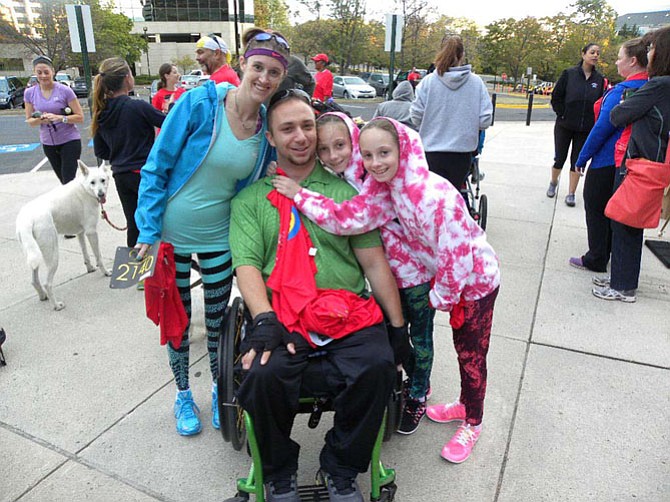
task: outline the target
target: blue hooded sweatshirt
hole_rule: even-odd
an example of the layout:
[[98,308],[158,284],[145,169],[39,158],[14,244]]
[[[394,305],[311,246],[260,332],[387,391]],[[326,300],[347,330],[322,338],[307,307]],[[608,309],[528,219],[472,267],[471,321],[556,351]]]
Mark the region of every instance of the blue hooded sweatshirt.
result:
[[[163,217],[168,200],[182,188],[203,162],[216,138],[217,132],[216,128],[218,113],[224,112],[224,100],[227,92],[236,87],[227,83],[215,84],[212,80],[183,94],[168,115],[145,164],[141,171],[138,205],[135,218],[139,231],[138,243],[154,244],[161,236]],[[263,176],[273,150],[265,137],[267,126],[266,108],[262,105],[260,111],[262,119],[262,140],[256,164],[251,175],[237,184],[237,192]]]
[[576,167],[585,167],[588,161],[592,160],[588,168],[593,169],[608,167],[614,167],[615,163],[614,157],[615,145],[623,131],[623,127],[615,128],[609,120],[611,110],[621,102],[624,92],[629,89],[638,89],[646,83],[647,78],[627,80],[616,85],[604,95],[599,116],[586,141],[580,153],[576,163]]

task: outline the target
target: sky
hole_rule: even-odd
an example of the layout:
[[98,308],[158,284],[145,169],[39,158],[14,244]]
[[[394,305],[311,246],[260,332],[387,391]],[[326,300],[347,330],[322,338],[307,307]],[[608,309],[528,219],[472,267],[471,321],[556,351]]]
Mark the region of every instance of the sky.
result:
[[[431,4],[437,7],[438,12],[452,17],[466,17],[473,20],[482,27],[495,20],[510,17],[518,19],[528,16],[541,17],[554,15],[566,9],[574,0],[538,0],[522,1],[486,0],[463,0],[457,1],[435,0],[426,0]],[[670,0],[608,0],[608,2],[619,15],[635,12],[670,10]],[[366,0],[368,15],[376,13],[382,15],[392,11],[393,0]],[[285,0],[290,7],[294,8],[298,4],[293,0]],[[378,18],[383,21],[383,15]]]

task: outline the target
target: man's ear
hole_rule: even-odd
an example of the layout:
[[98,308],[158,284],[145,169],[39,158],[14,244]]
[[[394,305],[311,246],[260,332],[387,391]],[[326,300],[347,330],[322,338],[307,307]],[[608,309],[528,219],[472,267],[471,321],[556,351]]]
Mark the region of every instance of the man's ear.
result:
[[274,141],[273,142],[273,137],[269,129],[265,131],[266,138],[272,147],[276,147],[276,145]]
[[239,64],[241,72],[244,73],[246,69],[246,59],[243,57],[245,56],[240,56],[239,59]]

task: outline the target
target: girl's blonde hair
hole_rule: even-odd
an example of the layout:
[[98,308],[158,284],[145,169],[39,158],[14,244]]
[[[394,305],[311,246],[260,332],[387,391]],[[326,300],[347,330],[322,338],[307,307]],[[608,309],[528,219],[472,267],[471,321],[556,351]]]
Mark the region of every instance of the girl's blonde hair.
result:
[[123,87],[125,79],[130,73],[130,69],[127,63],[124,59],[116,57],[106,59],[99,65],[99,73],[94,78],[93,109],[91,124],[91,130],[92,136],[95,136],[98,128],[98,121],[101,113],[106,107],[107,101],[112,95]]

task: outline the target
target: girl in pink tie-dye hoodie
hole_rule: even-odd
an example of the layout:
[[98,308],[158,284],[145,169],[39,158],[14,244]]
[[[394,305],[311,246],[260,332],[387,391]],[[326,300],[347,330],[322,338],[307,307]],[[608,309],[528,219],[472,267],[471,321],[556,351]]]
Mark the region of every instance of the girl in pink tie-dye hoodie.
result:
[[418,133],[391,119],[377,118],[364,128],[360,136],[360,147],[364,165],[369,175],[363,184],[360,195],[340,204],[302,188],[294,197],[295,205],[313,221],[329,231],[339,234],[351,234],[365,232],[397,219],[414,256],[426,267],[433,279],[433,284],[428,295],[431,305],[437,309],[450,312],[454,343],[458,357],[461,376],[461,396],[455,403],[428,406],[408,398],[403,422],[413,418],[416,425],[425,413],[436,422],[462,421],[462,425],[442,450],[442,457],[458,464],[468,458],[480,434],[486,385],[486,358],[489,344],[494,303],[499,289],[500,275],[497,256],[486,240],[486,235],[472,219],[459,192],[449,183],[429,171]]

